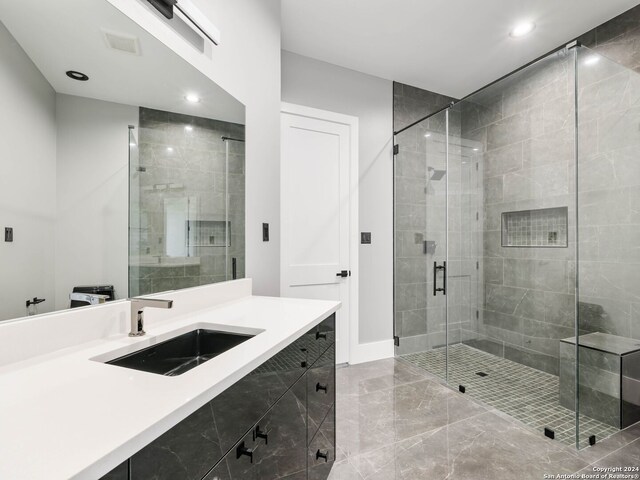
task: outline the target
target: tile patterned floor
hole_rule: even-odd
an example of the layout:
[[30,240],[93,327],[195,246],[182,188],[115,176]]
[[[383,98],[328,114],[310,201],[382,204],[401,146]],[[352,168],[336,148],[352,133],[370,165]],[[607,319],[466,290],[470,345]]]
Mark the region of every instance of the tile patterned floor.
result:
[[635,466],[640,464],[640,426],[631,427],[590,448],[579,451],[560,442],[547,439],[497,410],[479,404],[468,397],[443,386],[437,379],[425,371],[402,360],[389,359],[337,369],[337,459],[329,480],[540,480],[547,474],[592,473],[594,466]]
[[[554,430],[557,440],[571,446],[575,446],[575,412],[559,405],[559,381],[558,377],[518,363],[486,353],[464,344],[457,344],[449,347],[449,385],[465,385],[467,395],[503,412],[522,422],[537,432],[543,434],[545,426]],[[445,370],[445,348],[440,348],[429,351],[405,355],[400,358],[433,374],[441,375]],[[580,437],[581,447],[588,447],[588,437],[595,434],[598,442],[617,432],[616,428],[581,414],[580,419]],[[487,373],[487,376],[478,376],[479,372]]]

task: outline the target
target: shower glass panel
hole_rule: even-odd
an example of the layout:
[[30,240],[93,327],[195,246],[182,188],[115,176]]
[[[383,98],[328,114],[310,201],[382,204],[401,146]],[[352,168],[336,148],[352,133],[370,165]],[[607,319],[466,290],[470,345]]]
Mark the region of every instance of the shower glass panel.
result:
[[576,260],[575,235],[575,177],[574,50],[564,50],[551,55],[468,97],[451,108],[449,127],[449,219],[448,294],[449,356],[448,381],[451,386],[522,421],[542,434],[545,430],[563,443],[575,442],[575,412],[559,403],[559,343],[574,334],[575,285],[572,270]]
[[[444,380],[446,376],[446,300],[444,291],[447,238],[446,226],[447,216],[447,143],[446,138],[447,112],[443,111],[395,136],[398,152],[395,158],[395,333],[399,341],[396,351],[396,355],[406,355],[435,375]],[[422,352],[431,352],[427,357]]]
[[221,121],[140,107],[139,127],[130,129],[130,224],[129,295],[134,296],[198,286],[244,277],[244,236],[245,228],[244,205],[244,126]]
[[[583,447],[589,444],[590,439],[598,441],[640,420],[640,275],[640,131],[638,127],[640,118],[640,75],[584,47],[579,47],[577,63],[578,170],[577,174],[579,241],[578,282],[579,286],[578,309],[579,328],[578,373],[579,445]],[[573,336],[561,344],[561,394],[565,394],[568,403],[576,388],[575,341]]]

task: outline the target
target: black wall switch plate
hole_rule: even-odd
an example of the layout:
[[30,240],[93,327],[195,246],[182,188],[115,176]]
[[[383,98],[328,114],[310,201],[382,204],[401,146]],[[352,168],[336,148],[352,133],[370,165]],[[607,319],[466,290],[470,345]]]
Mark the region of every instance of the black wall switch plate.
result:
[[13,228],[11,227],[5,227],[5,242],[13,242]]
[[268,242],[269,240],[269,224],[267,223],[263,223],[262,226],[262,230],[263,242]]
[[361,232],[361,244],[371,244],[371,232]]

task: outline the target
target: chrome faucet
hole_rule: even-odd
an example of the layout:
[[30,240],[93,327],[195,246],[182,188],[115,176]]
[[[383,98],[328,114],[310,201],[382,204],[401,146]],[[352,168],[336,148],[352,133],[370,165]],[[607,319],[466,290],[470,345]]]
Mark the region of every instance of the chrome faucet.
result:
[[136,337],[145,335],[144,326],[144,308],[149,307],[169,309],[172,308],[173,302],[172,300],[155,299],[147,298],[130,298],[131,306],[131,330],[128,335],[131,337]]

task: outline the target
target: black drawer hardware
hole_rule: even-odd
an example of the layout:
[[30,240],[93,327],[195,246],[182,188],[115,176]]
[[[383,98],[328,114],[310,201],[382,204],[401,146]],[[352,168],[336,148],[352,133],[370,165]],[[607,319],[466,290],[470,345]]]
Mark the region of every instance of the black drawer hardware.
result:
[[265,441],[265,445],[268,445],[268,433],[261,430],[259,425],[256,425],[256,428],[255,428],[253,437],[254,441],[259,438],[264,439]]
[[305,361],[301,361],[301,366],[302,368],[306,368],[307,366],[307,362]]
[[320,459],[320,458],[324,459],[325,463],[328,462],[329,453],[328,449],[327,451],[323,451],[319,449],[318,449],[316,453],[316,460]]
[[327,393],[328,389],[328,388],[327,384],[322,384],[318,382],[316,385],[316,392],[323,390],[325,394]]
[[321,338],[326,340],[327,339],[327,335],[326,333],[322,333],[318,331],[316,333],[316,340],[322,339]]
[[[433,266],[433,295],[436,296],[437,292],[441,292],[446,296],[446,284],[447,280],[446,261],[441,265],[437,265],[437,262],[434,261]],[[438,288],[436,287],[437,279],[437,273],[439,270],[443,270],[443,287]]]
[[340,277],[345,278],[349,276],[349,271],[347,270],[342,270],[335,275],[338,277]]
[[238,445],[238,446],[236,450],[236,458],[239,459],[243,456],[247,456],[250,458],[250,462],[253,463],[253,456],[254,450],[246,447],[244,441]]

